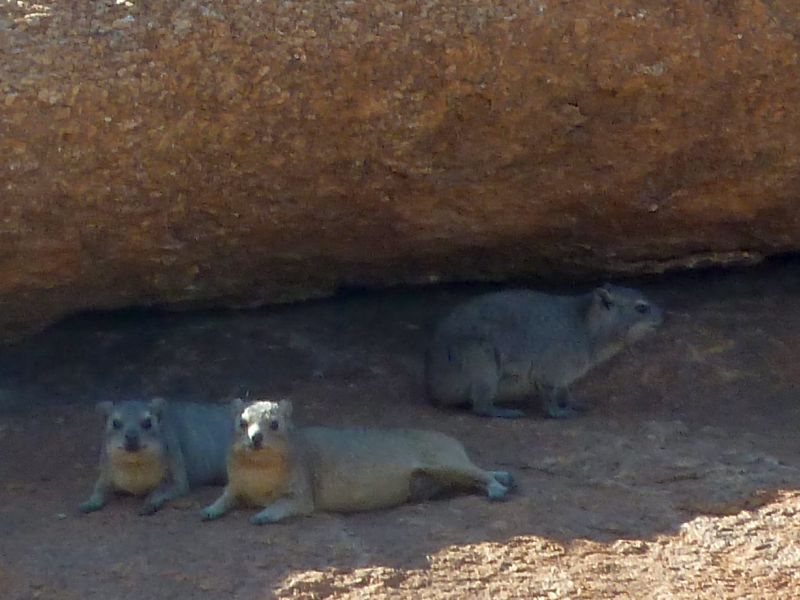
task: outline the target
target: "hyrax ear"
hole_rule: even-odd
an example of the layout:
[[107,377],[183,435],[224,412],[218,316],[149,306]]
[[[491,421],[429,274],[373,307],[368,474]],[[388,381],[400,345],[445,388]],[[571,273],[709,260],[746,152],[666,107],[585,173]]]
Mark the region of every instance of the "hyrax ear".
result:
[[148,405],[150,412],[159,419],[161,418],[165,407],[167,402],[163,397],[155,397],[150,400]]
[[599,287],[594,290],[594,300],[606,309],[610,309],[614,304],[614,300],[611,292],[608,288],[608,284],[604,284],[603,286]]
[[285,418],[290,418],[292,414],[292,410],[293,406],[291,401],[287,399],[281,399],[278,404]]
[[243,412],[245,405],[244,400],[240,398],[236,398],[230,403],[231,411],[234,416],[239,416]]
[[114,404],[110,401],[102,401],[97,403],[95,407],[97,413],[101,414],[105,417],[108,417],[113,409]]

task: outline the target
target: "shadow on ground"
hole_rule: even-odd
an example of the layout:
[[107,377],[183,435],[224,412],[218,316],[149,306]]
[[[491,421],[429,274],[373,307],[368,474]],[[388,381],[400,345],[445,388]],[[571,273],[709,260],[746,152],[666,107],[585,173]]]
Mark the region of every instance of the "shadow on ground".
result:
[[[796,436],[800,410],[796,390],[800,369],[795,353],[800,337],[800,263],[783,260],[756,269],[685,274],[633,282],[670,311],[664,329],[589,376],[573,392],[593,407],[587,415],[564,423],[542,419],[532,405],[529,418],[517,421],[483,420],[458,411],[440,411],[427,405],[423,396],[421,355],[432,323],[456,302],[492,287],[472,286],[346,294],[335,299],[260,311],[171,314],[138,311],[75,317],[11,347],[0,348],[0,559],[0,583],[20,598],[193,598],[199,595],[258,598],[277,594],[318,597],[344,592],[331,582],[285,584],[292,572],[348,572],[381,567],[383,589],[400,583],[407,572],[429,569],[432,557],[449,548],[536,537],[524,561],[586,540],[603,545],[674,535],[697,515],[731,515],[772,502],[782,491],[800,489],[800,457]],[[137,500],[124,497],[93,516],[78,517],[75,508],[90,493],[101,424],[92,407],[97,400],[159,395],[178,400],[222,401],[248,392],[254,396],[286,396],[294,399],[297,422],[334,425],[407,426],[439,429],[461,438],[478,464],[514,471],[521,487],[509,502],[494,504],[474,495],[361,515],[322,515],[261,529],[249,525],[242,511],[210,524],[199,523],[196,512],[219,491],[205,488],[152,517],[136,517]],[[461,561],[456,570],[473,568]]]

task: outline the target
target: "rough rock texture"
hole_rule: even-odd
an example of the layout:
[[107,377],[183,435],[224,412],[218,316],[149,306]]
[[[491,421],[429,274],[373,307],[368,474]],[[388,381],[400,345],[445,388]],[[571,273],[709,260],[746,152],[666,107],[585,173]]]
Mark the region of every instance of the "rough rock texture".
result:
[[800,246],[800,232],[793,205],[799,188],[800,84],[797,80],[800,16],[795,0],[613,0],[402,1],[298,0],[39,2],[20,0],[0,7],[0,328],[39,323],[75,309],[140,304],[245,304],[326,294],[341,286],[538,274],[659,271],[674,266],[751,261]]

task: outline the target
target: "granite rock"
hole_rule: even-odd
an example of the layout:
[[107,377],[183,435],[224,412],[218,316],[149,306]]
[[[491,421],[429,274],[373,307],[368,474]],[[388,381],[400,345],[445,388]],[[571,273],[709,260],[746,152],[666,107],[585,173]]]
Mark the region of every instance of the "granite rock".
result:
[[243,306],[329,294],[340,287],[550,275],[586,276],[658,272],[675,267],[746,263],[800,247],[796,200],[800,186],[800,85],[797,80],[800,16],[794,0],[574,0],[441,1],[263,0],[187,0],[76,2],[7,2],[0,10],[0,330],[12,335],[76,310],[134,305]]

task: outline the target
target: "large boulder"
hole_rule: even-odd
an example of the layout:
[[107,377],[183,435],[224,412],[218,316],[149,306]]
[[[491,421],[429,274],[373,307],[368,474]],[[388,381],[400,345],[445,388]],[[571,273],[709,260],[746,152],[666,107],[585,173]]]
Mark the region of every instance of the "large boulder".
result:
[[595,0],[421,1],[286,0],[41,2],[4,3],[0,16],[0,328],[7,335],[75,310],[149,304],[174,306],[245,305],[327,294],[342,286],[563,274],[580,275],[652,272],[674,267],[751,261],[800,246],[796,201],[800,185],[800,85],[798,79],[800,11],[795,0]]

